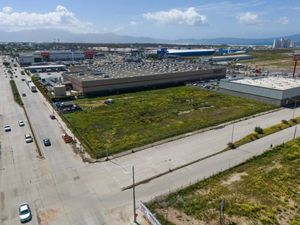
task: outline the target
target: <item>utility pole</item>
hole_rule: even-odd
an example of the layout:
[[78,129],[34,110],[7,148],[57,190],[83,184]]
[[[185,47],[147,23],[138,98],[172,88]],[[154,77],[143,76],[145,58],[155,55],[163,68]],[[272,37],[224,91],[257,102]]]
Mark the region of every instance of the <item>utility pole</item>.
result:
[[232,130],[231,141],[231,143],[233,143],[234,135],[234,130],[235,126],[233,122]]
[[132,187],[133,191],[133,207],[134,219],[134,223],[137,224],[136,218],[137,216],[136,211],[136,207],[135,192],[135,179],[134,170],[134,166],[132,166],[132,175],[133,185],[132,183],[133,189]]
[[294,140],[296,138],[297,128],[297,124],[295,127],[293,138]]
[[220,225],[224,225],[224,199],[222,199],[220,205]]

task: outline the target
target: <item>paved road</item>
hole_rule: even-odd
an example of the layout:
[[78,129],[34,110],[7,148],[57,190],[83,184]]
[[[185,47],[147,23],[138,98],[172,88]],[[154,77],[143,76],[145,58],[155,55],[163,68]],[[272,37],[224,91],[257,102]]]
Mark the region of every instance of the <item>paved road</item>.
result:
[[[24,140],[24,134],[29,132],[28,123],[25,119],[24,113],[21,107],[14,103],[9,84],[9,79],[3,76],[3,71],[0,71],[0,85],[1,94],[0,99],[1,113],[1,125],[7,123],[12,124],[12,132],[6,133],[1,128],[1,137],[2,151],[0,165],[1,170],[0,174],[1,184],[0,188],[1,198],[1,224],[18,224],[18,217],[17,212],[18,206],[21,202],[25,201],[29,202],[33,210],[34,217],[30,224],[93,224],[106,224],[101,208],[101,199],[96,195],[92,188],[87,185],[80,171],[87,166],[74,156],[69,145],[67,145],[62,141],[60,128],[48,118],[49,114],[36,93],[32,93],[24,82],[20,81],[20,74],[16,81],[21,93],[26,93],[28,96],[23,98],[27,110],[36,134],[38,143],[41,147],[46,159],[44,160],[37,158],[36,147],[34,144],[26,144]],[[44,147],[41,140],[46,137],[50,138],[52,145],[51,147]],[[18,128],[17,121],[22,118],[27,125],[23,128]]]
[[[136,179],[140,180],[194,159],[223,149],[231,138],[232,126],[199,134],[158,146],[105,163],[90,164],[84,163],[73,152],[70,146],[64,143],[61,137],[62,130],[57,122],[50,120],[49,115],[50,111],[46,104],[38,93],[31,93],[26,84],[20,80],[21,74],[15,79],[20,92],[28,94],[23,99],[35,132],[37,136],[37,140],[45,156],[44,160],[38,158],[35,144],[26,144],[24,140],[24,133],[30,132],[23,111],[13,100],[8,79],[3,74],[2,68],[0,68],[0,121],[1,125],[0,138],[1,142],[0,175],[0,225],[13,225],[18,224],[17,208],[19,203],[27,201],[32,205],[34,218],[29,224],[67,225],[92,224],[104,224],[117,225],[130,223],[132,210],[131,201],[132,197],[131,190],[121,191],[122,187],[131,183],[131,165],[136,166]],[[221,170],[228,168],[268,149],[270,142],[274,145],[292,138],[295,128],[291,128],[241,147],[174,172],[137,187],[137,200],[148,200],[154,197],[216,173]],[[264,127],[271,125],[292,117],[293,111],[288,108],[277,112],[235,124],[235,140],[249,133],[257,125]],[[51,138],[52,147],[43,147],[41,140],[46,137]],[[2,125],[9,122],[12,126],[12,132],[4,133]],[[19,128],[16,122],[22,118],[27,125],[23,128]],[[296,109],[295,114],[300,116],[300,110]]]

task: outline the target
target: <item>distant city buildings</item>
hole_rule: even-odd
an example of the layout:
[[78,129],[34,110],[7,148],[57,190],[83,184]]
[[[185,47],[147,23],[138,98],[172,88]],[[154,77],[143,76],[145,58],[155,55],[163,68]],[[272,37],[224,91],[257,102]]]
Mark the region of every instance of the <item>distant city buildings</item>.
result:
[[294,41],[288,39],[282,38],[278,39],[276,39],[273,41],[273,45],[272,47],[273,49],[288,48],[292,48],[296,47],[296,45]]

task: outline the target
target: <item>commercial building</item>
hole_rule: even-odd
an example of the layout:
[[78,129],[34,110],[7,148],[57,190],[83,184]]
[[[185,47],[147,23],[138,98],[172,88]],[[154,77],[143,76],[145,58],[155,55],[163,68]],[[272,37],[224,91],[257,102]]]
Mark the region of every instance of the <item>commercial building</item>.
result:
[[221,80],[219,86],[221,92],[228,94],[249,98],[276,105],[281,106],[291,104],[296,101],[300,100],[300,79],[283,77],[260,77],[258,78],[249,78],[235,79]]
[[229,48],[221,48],[217,51],[222,55],[226,55],[237,54],[242,54],[246,53],[246,51],[242,49],[227,47]]
[[185,57],[202,56],[209,56],[213,55],[216,51],[213,49],[172,49],[162,48],[158,50],[157,51],[157,55],[164,56],[176,56]]
[[55,96],[66,96],[66,86],[64,85],[57,85],[53,87],[53,91]]
[[210,61],[214,62],[218,62],[233,61],[248,60],[254,58],[250,55],[246,55],[244,54],[242,55],[232,55],[220,56],[216,56],[211,58]]
[[296,46],[295,42],[291,40],[282,38],[280,39],[275,39],[273,42],[272,48],[274,49],[289,48],[295,48]]
[[147,87],[152,86],[169,85],[204,79],[218,79],[225,78],[226,70],[224,67],[216,67],[200,65],[196,63],[181,63],[151,62],[147,63],[143,62],[144,63],[117,63],[113,64],[109,63],[104,64],[96,68],[90,68],[74,67],[68,72],[63,73],[64,81],[71,81],[74,90],[86,94],[98,92],[105,92]]
[[49,72],[60,71],[64,71],[66,70],[66,66],[64,65],[59,64],[59,65],[54,64],[51,64],[47,65],[41,65],[29,66],[25,68],[27,69],[31,72],[35,73],[36,72]]
[[44,62],[68,61],[76,61],[93,58],[93,53],[91,50],[81,51],[61,50],[54,50],[50,51],[36,51],[29,53],[20,53],[19,56],[19,62],[21,66],[36,64]]

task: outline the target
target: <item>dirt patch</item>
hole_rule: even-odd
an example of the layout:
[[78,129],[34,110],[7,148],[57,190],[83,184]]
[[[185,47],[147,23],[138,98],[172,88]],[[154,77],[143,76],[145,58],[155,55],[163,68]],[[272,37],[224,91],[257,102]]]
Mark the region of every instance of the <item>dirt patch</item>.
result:
[[200,189],[196,191],[196,193],[202,196],[204,195],[208,195],[210,192],[210,190],[206,189]]
[[263,225],[263,224],[257,221],[254,222],[248,219],[249,218],[239,217],[228,217],[230,218],[226,218],[225,221],[228,222],[234,222],[235,224],[242,225]]
[[277,169],[282,168],[282,165],[278,162],[274,162],[274,165],[272,165],[268,167],[265,168],[265,171],[268,172],[272,171],[273,169]]
[[83,103],[79,104],[86,109],[92,109],[100,106],[105,105],[104,100],[102,101],[92,101],[86,102],[82,104]]
[[170,207],[169,206],[168,211],[165,209],[157,209],[156,211],[161,215],[165,217],[169,221],[175,225],[206,225],[208,224],[203,221],[199,221],[189,216],[184,213],[177,210],[174,208]]
[[192,113],[191,112],[195,110],[186,110],[188,111],[183,111],[178,113],[179,117],[181,115]]
[[226,180],[221,183],[224,185],[229,185],[233,183],[241,180],[243,176],[247,176],[249,175],[245,172],[241,172],[243,173],[237,173],[233,174]]
[[51,220],[55,219],[59,211],[54,209],[48,209],[44,211],[39,211],[37,214],[38,224],[41,225],[48,225],[48,224]]
[[[190,109],[192,110],[183,111],[178,113],[178,116],[186,114],[188,114],[194,111],[194,109]],[[198,110],[203,111],[203,110],[212,108],[215,106],[202,106],[204,107],[200,107],[195,110]]]
[[288,201],[288,207],[285,207],[287,208],[281,210],[280,213],[278,213],[276,214],[276,218],[279,224],[282,225],[289,225],[291,220],[294,218],[297,212],[297,211],[296,207],[295,209],[296,203],[294,200],[290,199]]

